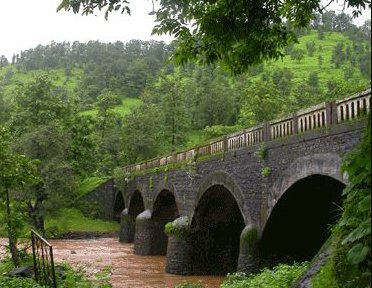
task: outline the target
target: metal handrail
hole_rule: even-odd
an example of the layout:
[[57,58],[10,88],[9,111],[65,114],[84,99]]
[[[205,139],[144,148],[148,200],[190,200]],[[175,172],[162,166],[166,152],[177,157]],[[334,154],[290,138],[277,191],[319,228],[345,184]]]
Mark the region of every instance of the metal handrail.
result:
[[31,229],[31,235],[33,255],[34,269],[35,280],[40,284],[49,287],[56,288],[57,286],[54,264],[53,253],[53,249],[51,244],[35,231]]

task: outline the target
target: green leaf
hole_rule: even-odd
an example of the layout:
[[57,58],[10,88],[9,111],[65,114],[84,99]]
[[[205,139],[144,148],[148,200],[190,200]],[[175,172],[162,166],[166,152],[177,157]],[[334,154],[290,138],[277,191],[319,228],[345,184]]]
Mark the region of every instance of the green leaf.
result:
[[371,227],[370,218],[369,218],[362,223],[355,229],[342,241],[342,245],[347,244],[345,243],[353,242],[366,236],[370,234],[371,234]]
[[370,211],[371,207],[371,197],[372,196],[368,195],[362,199],[358,204],[358,209],[361,213],[362,212]]
[[349,250],[349,251],[347,255],[347,260],[353,264],[357,264],[363,261],[366,257],[369,251],[369,247],[362,244],[363,243],[359,243],[355,245]]

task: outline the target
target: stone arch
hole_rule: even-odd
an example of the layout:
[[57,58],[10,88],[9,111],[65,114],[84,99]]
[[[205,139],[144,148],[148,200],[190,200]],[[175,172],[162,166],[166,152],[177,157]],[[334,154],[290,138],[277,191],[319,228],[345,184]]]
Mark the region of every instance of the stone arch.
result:
[[249,212],[243,197],[243,193],[240,188],[231,176],[227,173],[223,171],[217,171],[207,176],[204,180],[200,185],[197,191],[197,194],[190,217],[191,221],[194,217],[195,209],[198,205],[205,192],[211,187],[216,185],[220,185],[225,187],[231,194],[234,198],[238,205],[240,211],[244,219],[245,225],[253,224],[252,218]]
[[233,179],[226,173],[222,171],[218,171],[208,176],[202,183],[199,188],[193,213],[190,219],[190,244],[192,273],[197,274],[224,275],[236,271],[238,266],[240,247],[240,237],[246,225],[246,221],[250,222],[250,215],[244,212],[244,207],[243,194]]
[[295,160],[274,184],[271,197],[268,201],[269,208],[261,233],[259,252],[267,266],[275,265],[280,262],[305,261],[310,261],[330,235],[329,226],[334,224],[341,215],[342,191],[345,186],[346,178],[340,173],[341,158],[336,154],[327,153],[301,157]]
[[120,222],[121,213],[125,208],[125,202],[124,197],[121,191],[117,191],[117,192],[115,195],[114,201],[114,205],[113,209],[114,211],[113,216],[114,220]]
[[145,205],[144,198],[140,190],[138,189],[136,189],[129,198],[128,205],[128,215],[132,216],[135,220],[136,216],[145,210]]
[[154,211],[155,204],[160,194],[164,191],[169,191],[173,196],[178,209],[180,209],[182,203],[178,197],[178,194],[176,189],[174,185],[170,182],[164,183],[164,181],[161,181],[157,187],[156,185],[156,193],[152,201],[152,205],[151,210],[153,213]]
[[128,201],[127,200],[128,205],[127,208],[122,211],[121,216],[120,222],[119,241],[122,242],[129,243],[134,241],[135,234],[136,220],[137,216],[142,213],[145,209],[145,203],[143,197],[143,195],[139,189],[134,189],[134,192],[127,195]]
[[283,173],[281,177],[273,183],[267,202],[265,217],[261,226],[263,230],[267,220],[268,220],[275,205],[287,190],[294,184],[300,180],[315,174],[328,176],[344,184],[347,184],[347,175],[341,173],[341,165],[342,161],[340,156],[335,153],[321,153],[297,158]]
[[151,254],[156,255],[166,255],[167,250],[168,238],[165,232],[165,225],[169,222],[173,221],[180,216],[175,196],[173,192],[167,189],[163,189],[157,194],[152,208],[151,219],[153,230],[152,232],[154,236],[151,245]]

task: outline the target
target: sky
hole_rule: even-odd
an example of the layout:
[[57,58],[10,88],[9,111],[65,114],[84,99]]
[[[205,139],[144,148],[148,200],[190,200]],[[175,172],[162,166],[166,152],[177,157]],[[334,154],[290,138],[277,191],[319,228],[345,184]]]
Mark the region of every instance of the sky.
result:
[[[159,36],[151,34],[152,28],[155,24],[154,17],[148,14],[152,9],[152,4],[151,0],[132,0],[130,4],[132,15],[123,15],[119,13],[110,13],[108,22],[104,19],[103,14],[84,16],[63,10],[57,13],[56,9],[62,0],[0,0],[0,55],[5,55],[10,61],[13,54],[17,54],[24,50],[36,47],[38,44],[47,45],[52,41],[59,42],[72,42],[77,40],[81,42],[87,42],[90,40],[98,40],[102,42],[114,42],[118,41],[127,42],[132,39],[148,40],[152,39],[157,40],[162,40],[168,43],[173,39],[167,35]],[[363,17],[359,18],[355,24],[362,25],[367,18],[370,19],[370,9],[364,13]],[[342,11],[342,5],[334,3],[331,10]]]
[[117,13],[111,13],[107,22],[102,13],[98,15],[81,16],[81,14],[75,14],[71,11],[62,10],[56,13],[56,9],[63,0],[0,0],[0,55],[4,55],[10,60],[13,54],[21,53],[20,51],[35,47],[39,44],[46,45],[51,43],[51,41],[60,42],[72,42],[76,40],[83,42],[87,42],[90,40],[98,40],[102,42],[114,42],[118,41],[127,42],[132,39],[148,40],[152,39],[157,40],[162,40],[168,43],[173,39],[166,35],[161,37],[156,35],[151,36],[152,27],[156,24],[154,22],[155,16],[147,15],[152,9],[152,4],[151,0],[139,0],[131,1],[131,15]]

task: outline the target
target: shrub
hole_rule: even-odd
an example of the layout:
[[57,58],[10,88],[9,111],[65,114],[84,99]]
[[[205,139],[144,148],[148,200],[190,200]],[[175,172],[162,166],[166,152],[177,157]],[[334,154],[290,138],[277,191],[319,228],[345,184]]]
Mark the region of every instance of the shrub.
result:
[[221,288],[284,288],[288,288],[292,283],[295,280],[307,269],[308,261],[303,263],[296,263],[292,265],[280,264],[272,269],[264,268],[259,274],[253,275],[246,275],[240,272],[228,275],[226,280],[222,283]]

